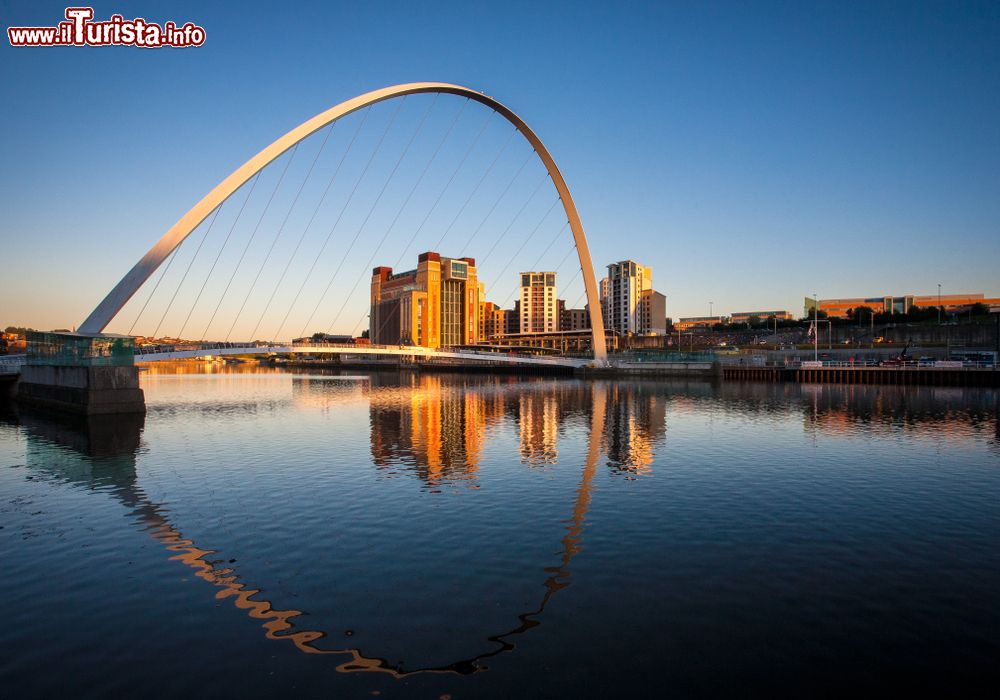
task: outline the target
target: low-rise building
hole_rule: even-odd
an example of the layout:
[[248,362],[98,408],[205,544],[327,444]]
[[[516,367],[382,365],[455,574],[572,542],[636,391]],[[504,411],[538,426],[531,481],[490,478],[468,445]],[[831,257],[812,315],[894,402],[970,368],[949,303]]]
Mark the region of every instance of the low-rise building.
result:
[[783,310],[777,311],[774,310],[770,311],[761,311],[735,312],[730,315],[730,322],[734,324],[751,322],[752,319],[763,321],[774,318],[780,321],[793,320],[793,316],[789,311]]
[[502,309],[496,303],[484,301],[480,303],[480,315],[479,322],[480,326],[479,335],[480,342],[488,343],[493,342],[503,336],[507,333],[507,315],[512,312]]
[[591,328],[589,308],[582,309],[565,309],[562,311],[561,318],[560,330],[565,331],[586,330]]
[[878,314],[899,314],[908,313],[912,307],[943,307],[946,312],[960,312],[978,303],[987,305],[1000,303],[1000,298],[988,298],[982,293],[963,293],[959,294],[936,294],[826,299],[815,300],[811,297],[804,297],[804,312],[806,316],[812,316],[817,302],[819,310],[831,318],[846,318],[850,309],[868,308]]
[[728,317],[722,316],[707,316],[705,317],[693,317],[681,318],[674,322],[673,326],[675,330],[688,330],[694,328],[701,328],[705,329],[713,327],[716,325],[726,323]]

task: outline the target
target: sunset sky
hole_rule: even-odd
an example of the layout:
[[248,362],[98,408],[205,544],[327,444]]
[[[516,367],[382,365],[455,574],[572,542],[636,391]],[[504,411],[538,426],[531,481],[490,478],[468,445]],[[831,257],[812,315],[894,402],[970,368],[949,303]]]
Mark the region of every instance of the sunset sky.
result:
[[[208,2],[93,2],[97,20],[114,14],[204,26],[208,40],[199,48],[66,47],[14,48],[0,40],[0,258],[3,262],[0,326],[75,327],[160,236],[208,191],[261,148],[306,119],[350,97],[386,85],[425,80],[457,83],[485,92],[517,111],[546,142],[574,193],[600,279],[608,262],[631,258],[648,266],[673,318],[740,311],[784,308],[801,315],[803,296],[835,297],[917,293],[1000,292],[1000,4],[993,2],[538,3],[422,2],[215,3]],[[540,258],[539,269],[555,269],[572,245],[557,213],[545,218],[554,194],[537,184],[544,175],[523,142],[506,145],[507,127],[481,107],[443,96],[410,99],[398,107],[388,102],[338,124],[321,152],[322,133],[301,146],[279,186],[283,159],[263,173],[240,221],[234,221],[245,191],[226,205],[171,309],[167,303],[187,263],[179,256],[142,316],[147,287],[108,330],[151,333],[164,310],[162,333],[178,330],[191,302],[195,335],[250,334],[274,284],[277,300],[264,322],[276,331],[300,279],[308,301],[292,310],[287,336],[301,330],[356,331],[366,312],[369,260],[406,270],[453,225],[441,254],[478,258],[483,278],[498,277],[490,298],[502,304],[522,267]],[[0,0],[3,27],[57,25],[66,5],[39,0]],[[290,253],[355,130],[359,138],[297,259]],[[483,124],[486,130],[438,208],[425,214]],[[572,259],[560,271],[561,295],[572,305],[582,290]],[[499,164],[464,211],[463,201],[495,156]],[[210,270],[217,249],[222,253],[198,305],[199,269]],[[315,155],[316,171],[297,203],[293,198]],[[236,326],[210,321],[213,308],[228,322],[247,300]],[[287,211],[289,215],[271,254],[264,255]],[[197,235],[177,253],[194,256]]]

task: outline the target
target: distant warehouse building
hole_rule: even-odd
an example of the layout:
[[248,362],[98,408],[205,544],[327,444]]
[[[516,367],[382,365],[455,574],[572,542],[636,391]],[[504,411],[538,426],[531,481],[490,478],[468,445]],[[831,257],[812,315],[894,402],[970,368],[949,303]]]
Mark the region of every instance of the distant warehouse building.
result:
[[707,317],[693,317],[681,318],[674,322],[673,326],[675,330],[688,330],[694,328],[710,328],[716,325],[727,322],[727,317],[721,316],[709,316]]
[[788,311],[783,310],[779,311],[764,311],[736,312],[730,315],[730,322],[734,324],[748,323],[755,318],[762,321],[774,318],[780,321],[793,320],[793,315]]
[[[959,312],[978,303],[987,305],[1000,303],[1000,298],[987,298],[981,293],[962,293],[964,294],[883,296],[883,297],[823,299],[818,300],[818,309],[832,318],[846,318],[850,309],[867,308],[877,313],[894,314],[908,313],[912,307],[934,307],[941,306],[948,312]],[[805,297],[804,302],[805,316],[811,316],[817,303],[813,298]]]

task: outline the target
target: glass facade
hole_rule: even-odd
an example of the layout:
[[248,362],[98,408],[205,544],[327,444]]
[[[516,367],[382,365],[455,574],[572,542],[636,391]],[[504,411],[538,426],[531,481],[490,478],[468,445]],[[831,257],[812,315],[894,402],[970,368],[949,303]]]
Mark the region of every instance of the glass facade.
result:
[[417,345],[424,345],[423,328],[424,300],[419,298],[417,300],[416,327],[416,341]]
[[32,365],[86,366],[129,366],[134,364],[134,338],[130,336],[98,335],[82,335],[74,333],[46,332],[28,332],[27,337],[27,364]]
[[464,283],[458,280],[443,280],[441,285],[442,289],[441,300],[441,345],[446,346],[461,345],[465,344],[463,335],[464,323]]

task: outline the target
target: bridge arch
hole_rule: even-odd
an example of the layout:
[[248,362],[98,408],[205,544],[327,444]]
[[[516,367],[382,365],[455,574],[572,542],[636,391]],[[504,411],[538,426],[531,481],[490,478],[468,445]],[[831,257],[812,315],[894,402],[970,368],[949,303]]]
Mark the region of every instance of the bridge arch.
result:
[[285,134],[255,155],[226,178],[185,214],[128,272],[80,325],[78,331],[85,333],[101,333],[122,308],[175,249],[221,204],[257,173],[289,149],[323,127],[362,108],[390,99],[412,94],[429,93],[450,94],[465,97],[491,108],[514,126],[531,145],[546,169],[558,193],[571,229],[582,272],[590,316],[594,357],[600,361],[606,360],[605,333],[594,269],[583,227],[568,187],[551,155],[534,131],[508,107],[483,93],[461,86],[447,83],[419,82],[386,87],[369,92],[343,102],[315,116]]

